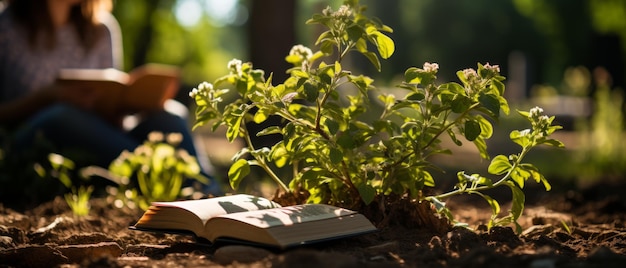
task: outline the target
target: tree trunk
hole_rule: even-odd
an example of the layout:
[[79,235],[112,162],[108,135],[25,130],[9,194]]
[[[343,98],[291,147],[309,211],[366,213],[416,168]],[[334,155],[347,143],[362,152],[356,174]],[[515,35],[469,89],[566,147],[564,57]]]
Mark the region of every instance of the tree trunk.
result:
[[[261,1],[250,1],[250,19],[248,23],[249,51],[250,59],[255,69],[263,69],[267,78],[273,72],[273,84],[282,83],[287,77],[286,70],[291,67],[285,60],[286,56],[295,42],[295,27],[294,22],[295,18],[296,0],[265,0]],[[278,135],[271,135],[260,137],[252,136],[252,142],[255,147],[269,147],[276,143],[281,137]],[[247,125],[248,130],[253,134],[267,127],[280,124],[280,118],[274,117],[270,117],[267,121],[261,124],[256,124],[252,123]]]

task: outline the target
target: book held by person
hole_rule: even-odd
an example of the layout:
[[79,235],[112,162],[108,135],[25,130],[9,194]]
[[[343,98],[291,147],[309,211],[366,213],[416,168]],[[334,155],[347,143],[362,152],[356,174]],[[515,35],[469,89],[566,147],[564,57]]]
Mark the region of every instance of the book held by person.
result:
[[64,69],[60,70],[57,80],[58,85],[75,88],[78,90],[89,91],[95,95],[94,111],[104,117],[110,119],[125,115],[141,112],[148,112],[162,109],[166,100],[175,97],[179,88],[179,81],[180,73],[178,68],[173,66],[160,64],[146,64],[132,70],[127,73],[113,68],[101,69]]

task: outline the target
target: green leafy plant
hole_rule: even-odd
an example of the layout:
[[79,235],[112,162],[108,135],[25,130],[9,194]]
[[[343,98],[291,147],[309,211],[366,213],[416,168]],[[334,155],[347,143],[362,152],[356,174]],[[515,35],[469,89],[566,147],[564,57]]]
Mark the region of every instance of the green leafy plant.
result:
[[91,195],[94,189],[92,185],[79,185],[78,188],[72,180],[70,173],[75,167],[75,163],[71,160],[59,154],[49,154],[49,161],[52,167],[52,176],[56,177],[70,192],[65,194],[64,197],[66,202],[71,209],[74,215],[80,216],[84,216],[88,215],[91,207],[90,202]]
[[608,80],[600,78],[596,86],[596,90],[593,96],[595,110],[594,113],[589,121],[584,121],[578,129],[581,139],[576,161],[579,170],[578,174],[592,178],[596,177],[609,178],[613,177],[617,178],[622,177],[626,169],[626,145],[623,141],[625,137],[624,134],[624,100],[623,91],[619,90],[611,90]]
[[[527,112],[522,111],[518,112],[531,123],[531,128],[520,131],[516,129],[510,133],[510,139],[522,148],[520,153],[507,156],[503,155],[498,155],[491,160],[488,170],[490,174],[503,176],[494,182],[489,178],[476,174],[468,175],[463,172],[457,173],[458,183],[453,191],[435,196],[429,196],[425,198],[434,203],[438,211],[444,213],[451,219],[453,218],[440,199],[463,193],[479,195],[487,201],[492,209],[492,216],[488,224],[488,228],[500,225],[515,224],[517,233],[521,232],[521,226],[516,222],[522,214],[524,208],[525,196],[522,190],[527,180],[532,178],[538,183],[542,183],[548,192],[551,188],[550,184],[534,165],[522,162],[527,153],[533,148],[542,144],[553,146],[564,147],[560,141],[549,138],[549,135],[562,127],[552,125],[554,118],[543,115],[543,109],[536,107]],[[500,204],[494,199],[482,192],[500,186],[508,186],[512,193],[512,206],[509,215],[499,218]]]
[[[247,141],[247,146],[234,156],[234,162],[229,171],[230,184],[235,190],[243,178],[249,174],[251,166],[258,166],[265,170],[283,192],[296,194],[303,190],[308,198],[305,202],[328,203],[354,208],[358,208],[389,196],[406,196],[411,200],[432,202],[440,213],[454,219],[441,200],[460,193],[477,194],[485,198],[493,208],[494,215],[490,226],[515,222],[523,209],[524,197],[521,189],[526,179],[533,178],[550,188],[545,178],[530,164],[521,162],[529,149],[541,144],[563,146],[560,142],[547,137],[560,127],[551,125],[553,118],[542,115],[539,108],[520,114],[530,120],[533,129],[511,132],[511,139],[523,147],[520,154],[493,158],[488,172],[503,177],[493,183],[485,177],[460,173],[457,188],[449,193],[433,196],[426,196],[423,190],[436,184],[431,172],[438,168],[428,160],[434,155],[452,153],[442,146],[442,139],[448,136],[456,145],[462,145],[461,137],[476,145],[482,158],[489,159],[486,140],[493,134],[492,121],[497,120],[501,112],[509,113],[509,106],[503,95],[505,88],[498,66],[478,64],[477,69],[467,69],[456,72],[460,82],[437,83],[438,64],[426,62],[422,68],[413,67],[406,70],[403,82],[397,87],[406,91],[403,97],[377,90],[370,77],[355,74],[343,68],[342,63],[351,52],[365,56],[377,69],[381,69],[380,58],[386,59],[394,53],[395,44],[387,34],[393,30],[378,20],[364,16],[365,7],[354,1],[346,1],[337,11],[327,8],[320,14],[316,14],[306,23],[324,25],[327,29],[316,41],[320,51],[314,52],[309,48],[301,45],[294,46],[285,60],[294,66],[286,72],[290,75],[282,84],[273,85],[271,75],[266,78],[264,71],[253,68],[252,64],[234,60],[228,64],[229,73],[211,83],[203,82],[189,94],[197,104],[195,128],[209,124],[213,130],[221,126],[227,127],[226,138],[231,141],[241,137]],[[509,186],[513,192],[514,205],[511,216],[498,219],[499,207],[497,202],[481,191],[502,185]],[[270,148],[254,148],[250,140],[251,135],[263,135],[280,133],[284,138]],[[270,116],[280,116],[284,121],[283,125],[269,127],[257,133],[250,133],[245,125],[249,122],[261,123]],[[293,169],[293,177],[280,179],[270,164],[280,168],[290,165]],[[234,88],[239,98],[223,105],[224,98]]]
[[[175,147],[183,138],[179,133],[171,133],[166,136],[158,132],[152,132],[144,143],[136,148],[133,152],[125,151],[110,164],[109,171],[116,176],[121,177],[120,182],[121,193],[130,200],[137,199],[140,208],[147,209],[150,203],[154,201],[172,201],[181,195],[183,183],[186,179],[195,179],[201,182],[207,183],[208,179],[201,175],[199,165],[195,157],[189,155],[187,151]],[[137,190],[133,190],[132,178],[136,179]]]

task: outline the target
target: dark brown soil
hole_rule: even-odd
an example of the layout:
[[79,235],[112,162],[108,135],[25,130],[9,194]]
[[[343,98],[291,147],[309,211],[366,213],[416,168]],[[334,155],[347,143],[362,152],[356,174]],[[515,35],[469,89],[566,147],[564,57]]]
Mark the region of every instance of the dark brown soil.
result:
[[543,191],[526,189],[527,199],[525,214],[520,222],[525,231],[517,236],[510,227],[496,227],[487,232],[484,227],[490,215],[489,208],[471,198],[461,197],[448,202],[460,221],[467,222],[475,231],[459,227],[445,233],[406,227],[392,223],[375,233],[284,251],[278,251],[239,245],[209,245],[198,243],[188,236],[140,232],[127,229],[141,214],[140,210],[117,209],[104,198],[92,200],[92,211],[88,217],[74,217],[61,197],[26,211],[15,211],[0,204],[0,267],[53,267],[57,266],[118,267],[212,267],[219,266],[268,267],[507,267],[622,267],[626,262],[626,204],[623,184],[613,185],[597,185],[588,188],[537,195],[532,195]]

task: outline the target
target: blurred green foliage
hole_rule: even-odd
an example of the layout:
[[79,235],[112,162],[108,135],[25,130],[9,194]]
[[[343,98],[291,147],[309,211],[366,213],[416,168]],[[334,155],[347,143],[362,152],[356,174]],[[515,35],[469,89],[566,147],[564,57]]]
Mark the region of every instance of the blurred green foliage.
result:
[[[384,1],[364,0],[363,4],[368,7],[370,13],[384,21],[395,30],[391,37],[398,45],[394,57],[384,63],[383,70],[375,79],[394,83],[402,72],[416,62],[436,62],[443,66],[439,76],[444,80],[454,78],[455,71],[480,61],[498,64],[503,68],[503,73],[507,74],[509,57],[512,51],[520,51],[527,59],[527,85],[548,83],[555,85],[559,83],[564,70],[568,67],[582,65],[590,69],[603,65],[614,75],[616,86],[623,86],[624,81],[626,56],[626,1],[616,0],[553,0],[549,1],[533,0],[509,0],[501,1],[479,0],[388,0]],[[253,57],[247,44],[255,43],[249,31],[259,30],[257,25],[217,23],[207,15],[206,4],[209,0],[136,0],[132,1],[115,1],[114,14],[120,23],[124,37],[125,65],[127,69],[149,61],[178,65],[183,68],[183,81],[187,86],[219,77],[219,71],[235,55],[243,61]],[[296,15],[294,21],[281,24],[283,28],[273,30],[280,32],[296,31],[297,40],[289,46],[299,43],[311,43],[317,35],[318,28],[304,28],[304,22],[313,10],[320,10],[327,6],[337,7],[342,2],[338,0],[294,0],[296,4],[293,11]],[[183,2],[197,2],[202,8],[202,16],[195,26],[182,26],[175,16],[177,5]],[[263,10],[249,0],[232,0],[251,14]],[[359,72],[374,73],[361,68],[371,68],[365,58],[356,56],[351,62]],[[266,42],[278,42],[266,36]],[[287,51],[275,54],[282,55]]]
[[[626,48],[626,1],[616,0],[505,0],[501,1],[479,0],[388,0],[384,1],[364,0],[363,4],[368,6],[368,12],[386,22],[395,32],[390,36],[398,45],[395,56],[383,64],[384,72],[373,78],[384,79],[394,84],[402,71],[418,62],[436,62],[443,66],[439,76],[444,80],[453,79],[455,71],[480,61],[500,65],[506,75],[511,51],[520,51],[527,59],[527,85],[549,83],[557,86],[566,67],[582,65],[590,69],[604,65],[616,78],[625,76]],[[341,1],[326,1],[302,0],[299,12],[307,14],[317,5],[336,4]],[[312,38],[315,30],[299,33],[299,38]],[[366,59],[355,57],[354,62],[361,68]],[[623,86],[623,78],[615,81],[618,86]]]
[[183,84],[195,84],[209,77],[215,77],[231,58],[233,53],[240,55],[245,52],[245,42],[242,41],[244,29],[240,26],[215,27],[205,13],[194,26],[182,26],[175,16],[176,0],[134,0],[132,1],[115,1],[113,13],[120,25],[123,37],[124,57],[124,67],[128,70],[147,62],[152,62],[176,65],[182,68]]

